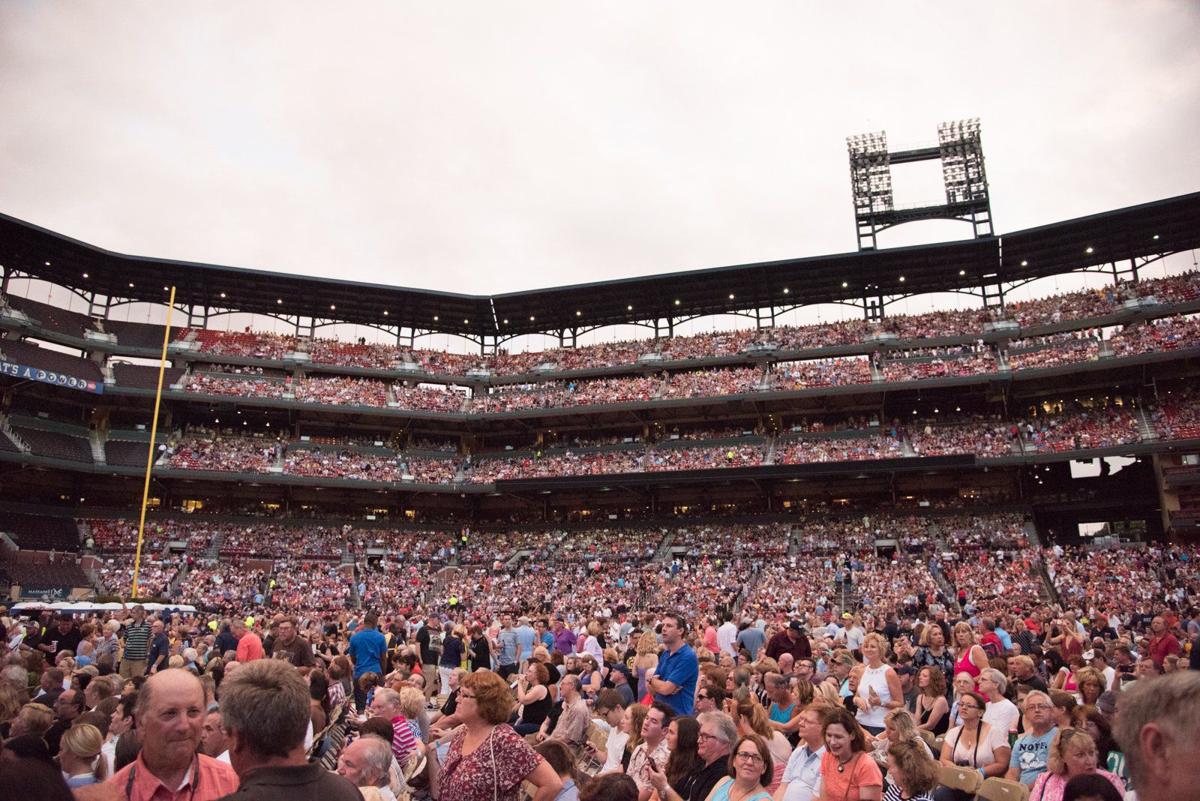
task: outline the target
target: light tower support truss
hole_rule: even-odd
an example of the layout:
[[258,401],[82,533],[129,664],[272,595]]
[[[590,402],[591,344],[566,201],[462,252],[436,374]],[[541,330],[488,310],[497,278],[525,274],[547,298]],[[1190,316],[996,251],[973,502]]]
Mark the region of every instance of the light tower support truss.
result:
[[[959,220],[971,224],[975,238],[993,236],[990,201],[981,142],[981,128],[978,118],[941,123],[938,127],[938,145],[934,146],[889,152],[885,132],[854,135],[847,139],[859,251],[877,250],[877,235],[884,230],[909,222],[934,219]],[[935,160],[941,161],[946,203],[906,208],[895,208],[890,165]]]

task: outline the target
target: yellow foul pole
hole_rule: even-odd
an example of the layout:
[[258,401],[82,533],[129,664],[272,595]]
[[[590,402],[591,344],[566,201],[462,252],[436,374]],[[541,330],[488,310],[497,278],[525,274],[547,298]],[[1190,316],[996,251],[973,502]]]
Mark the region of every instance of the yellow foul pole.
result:
[[171,286],[158,373],[150,440],[146,465],[137,539],[131,594],[133,598],[138,598],[138,581],[143,541],[145,521],[152,467],[156,456],[156,438],[163,384],[171,325],[171,318],[177,287]]

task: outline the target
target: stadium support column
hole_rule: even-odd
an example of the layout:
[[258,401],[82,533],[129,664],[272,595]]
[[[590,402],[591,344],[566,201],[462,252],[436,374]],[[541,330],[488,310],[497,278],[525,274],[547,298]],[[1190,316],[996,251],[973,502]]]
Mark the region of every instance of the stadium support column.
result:
[[980,286],[980,292],[984,307],[988,310],[995,309],[1003,310],[1005,302],[1005,291],[997,273],[988,273],[983,276],[983,280]]
[[11,275],[11,269],[6,265],[0,265],[0,294],[8,294]]
[[870,322],[879,321],[885,316],[885,303],[883,294],[878,285],[870,284],[864,287],[862,302],[865,319]]
[[92,318],[98,317],[106,321],[108,320],[111,308],[111,298],[106,297],[103,303],[98,302],[99,295],[95,292],[90,292],[87,298],[88,302],[88,316]]
[[193,305],[188,308],[187,326],[190,328],[207,328],[210,314],[210,310],[208,306],[197,307]]
[[1122,268],[1122,263],[1114,260],[1110,265],[1114,283],[1116,286],[1124,282],[1131,282],[1135,283],[1139,280],[1138,265],[1135,257],[1128,260],[1126,267]]

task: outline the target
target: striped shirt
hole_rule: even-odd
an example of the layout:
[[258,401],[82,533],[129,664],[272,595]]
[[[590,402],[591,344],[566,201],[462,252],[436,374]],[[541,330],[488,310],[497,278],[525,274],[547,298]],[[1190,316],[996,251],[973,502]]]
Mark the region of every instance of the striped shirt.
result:
[[131,624],[126,627],[124,639],[125,647],[123,660],[137,661],[147,659],[151,634],[151,625],[145,621],[140,624]]
[[393,737],[391,745],[392,752],[398,764],[403,768],[409,756],[417,750],[417,741],[410,726],[407,718],[402,715],[395,718],[391,721],[393,729]]

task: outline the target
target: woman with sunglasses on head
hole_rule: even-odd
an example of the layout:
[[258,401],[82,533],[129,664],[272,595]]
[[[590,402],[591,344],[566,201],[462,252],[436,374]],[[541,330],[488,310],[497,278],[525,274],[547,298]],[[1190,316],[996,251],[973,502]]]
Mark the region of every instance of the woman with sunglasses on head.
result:
[[929,754],[923,742],[914,742],[910,740],[901,740],[892,744],[887,750],[887,766],[888,788],[883,797],[883,801],[931,801],[930,793],[938,782],[938,765]]
[[745,734],[738,739],[730,756],[729,769],[730,775],[719,782],[708,796],[707,801],[771,801],[772,796],[767,788],[773,774],[773,761],[766,743],[761,737],[753,734]]
[[552,801],[563,788],[562,781],[551,766],[528,745],[507,723],[515,703],[507,683],[494,672],[482,671],[465,675],[460,684],[457,713],[463,725],[452,737],[448,753],[440,775],[440,797],[457,801],[515,801],[520,796],[522,782],[527,781],[534,785],[534,801]]
[[1077,776],[1095,775],[1107,780],[1123,798],[1125,791],[1124,784],[1120,778],[1106,770],[1097,768],[1098,757],[1095,743],[1087,731],[1079,728],[1067,728],[1060,730],[1050,747],[1047,763],[1047,770],[1039,776],[1030,793],[1032,801],[1062,801],[1068,783]]
[[[958,705],[963,724],[951,729],[946,735],[940,758],[941,765],[976,769],[984,779],[990,777],[1004,777],[1009,767],[1011,752],[1006,732],[985,722],[983,716],[987,702],[983,696],[970,689],[961,695]],[[947,787],[938,787],[934,794],[935,801],[966,801],[972,796]]]
[[849,711],[842,706],[830,710],[824,721],[824,735],[826,750],[821,762],[821,801],[880,801],[883,790],[883,779],[881,771],[869,754],[865,732]]

